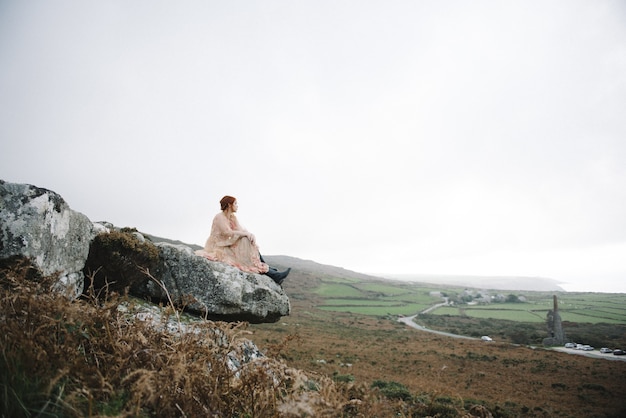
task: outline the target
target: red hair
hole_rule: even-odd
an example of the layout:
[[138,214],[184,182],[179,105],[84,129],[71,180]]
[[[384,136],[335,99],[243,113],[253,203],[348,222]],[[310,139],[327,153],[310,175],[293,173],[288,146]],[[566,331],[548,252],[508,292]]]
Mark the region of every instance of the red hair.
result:
[[224,196],[220,201],[221,211],[225,210],[232,204],[236,201],[236,198],[235,198],[231,196]]

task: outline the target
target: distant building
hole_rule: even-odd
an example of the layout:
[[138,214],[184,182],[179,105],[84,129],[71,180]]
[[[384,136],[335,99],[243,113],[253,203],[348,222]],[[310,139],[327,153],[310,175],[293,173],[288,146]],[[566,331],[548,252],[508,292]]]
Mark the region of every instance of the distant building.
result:
[[477,295],[476,296],[474,300],[480,303],[487,304],[491,303],[491,296],[489,295],[490,294],[484,291]]
[[506,296],[502,294],[498,294],[491,297],[493,302],[502,303],[506,301]]

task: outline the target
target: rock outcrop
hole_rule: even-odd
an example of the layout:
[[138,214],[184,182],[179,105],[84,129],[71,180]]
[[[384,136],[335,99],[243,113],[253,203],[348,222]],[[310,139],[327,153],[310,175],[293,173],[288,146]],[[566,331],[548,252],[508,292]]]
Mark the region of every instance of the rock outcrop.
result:
[[[284,316],[289,315],[290,309],[289,300],[280,286],[267,276],[243,272],[234,267],[197,256],[190,247],[165,243],[155,243],[159,251],[161,263],[156,273],[156,277],[168,291],[172,297],[182,301],[187,296],[193,296],[186,304],[187,309],[196,313],[225,320],[245,320],[251,322],[273,322]],[[151,279],[146,287],[150,295],[163,297],[162,288]]]
[[109,290],[118,291],[128,287],[132,295],[166,303],[170,301],[195,314],[213,319],[231,321],[244,320],[250,322],[273,322],[290,313],[290,302],[282,288],[267,276],[243,272],[229,265],[208,260],[195,254],[192,248],[186,245],[163,242],[153,242],[137,231],[116,228],[111,224],[98,223],[98,228],[104,231],[94,239],[86,267],[88,277],[94,280],[96,290],[106,286]]
[[5,261],[26,258],[45,276],[59,275],[56,288],[73,299],[82,293],[84,281],[83,270],[91,241],[95,235],[93,224],[85,215],[70,209],[61,196],[52,191],[30,185],[9,183],[0,180],[0,259]]
[[243,272],[233,267],[197,256],[189,246],[160,242],[152,242],[136,230],[125,228],[121,229],[107,223],[93,223],[85,216],[70,209],[62,197],[51,191],[33,186],[8,183],[0,180],[0,264],[7,264],[14,260],[27,260],[44,276],[59,275],[58,288],[75,298],[83,292],[84,285],[116,291],[128,288],[130,293],[137,296],[165,302],[171,301],[193,313],[213,319],[232,321],[273,322],[290,313],[289,300],[283,289],[267,276]]

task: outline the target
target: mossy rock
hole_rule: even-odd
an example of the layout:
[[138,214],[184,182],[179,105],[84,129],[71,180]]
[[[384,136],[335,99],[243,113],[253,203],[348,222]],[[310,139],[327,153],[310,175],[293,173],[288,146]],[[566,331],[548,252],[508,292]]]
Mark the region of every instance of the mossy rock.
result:
[[86,291],[92,286],[95,291],[99,292],[103,289],[120,293],[140,286],[150,279],[145,272],[153,271],[157,268],[159,260],[159,250],[153,243],[142,238],[136,230],[128,228],[97,234],[91,245],[89,254],[84,271],[86,279],[85,287]]

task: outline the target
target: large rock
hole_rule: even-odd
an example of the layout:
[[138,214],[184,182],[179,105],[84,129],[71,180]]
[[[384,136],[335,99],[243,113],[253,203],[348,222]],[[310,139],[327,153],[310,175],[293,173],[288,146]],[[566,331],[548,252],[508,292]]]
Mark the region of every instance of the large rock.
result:
[[59,275],[55,287],[74,299],[83,293],[84,285],[119,292],[127,289],[134,295],[172,302],[194,313],[214,319],[256,322],[273,322],[290,313],[289,300],[282,288],[266,276],[245,273],[233,267],[196,256],[190,246],[161,242],[154,243],[132,228],[117,228],[107,223],[93,223],[85,216],[70,209],[61,196],[49,190],[29,185],[8,183],[0,179],[0,265],[10,265],[16,261],[27,260],[43,276]]
[[189,246],[159,242],[155,244],[159,250],[160,265],[153,275],[155,280],[148,280],[143,290],[145,296],[167,300],[168,295],[174,301],[185,305],[187,310],[213,319],[228,320],[243,320],[256,323],[261,322],[274,322],[290,313],[290,305],[289,300],[283,289],[267,276],[243,272],[226,264],[210,261],[202,257],[197,256]]
[[90,243],[95,234],[92,222],[84,215],[71,209],[60,195],[49,190],[25,184],[15,184],[0,180],[0,260],[27,259],[43,276],[60,275],[56,288],[73,298],[82,293],[84,280],[82,271],[88,255]]

